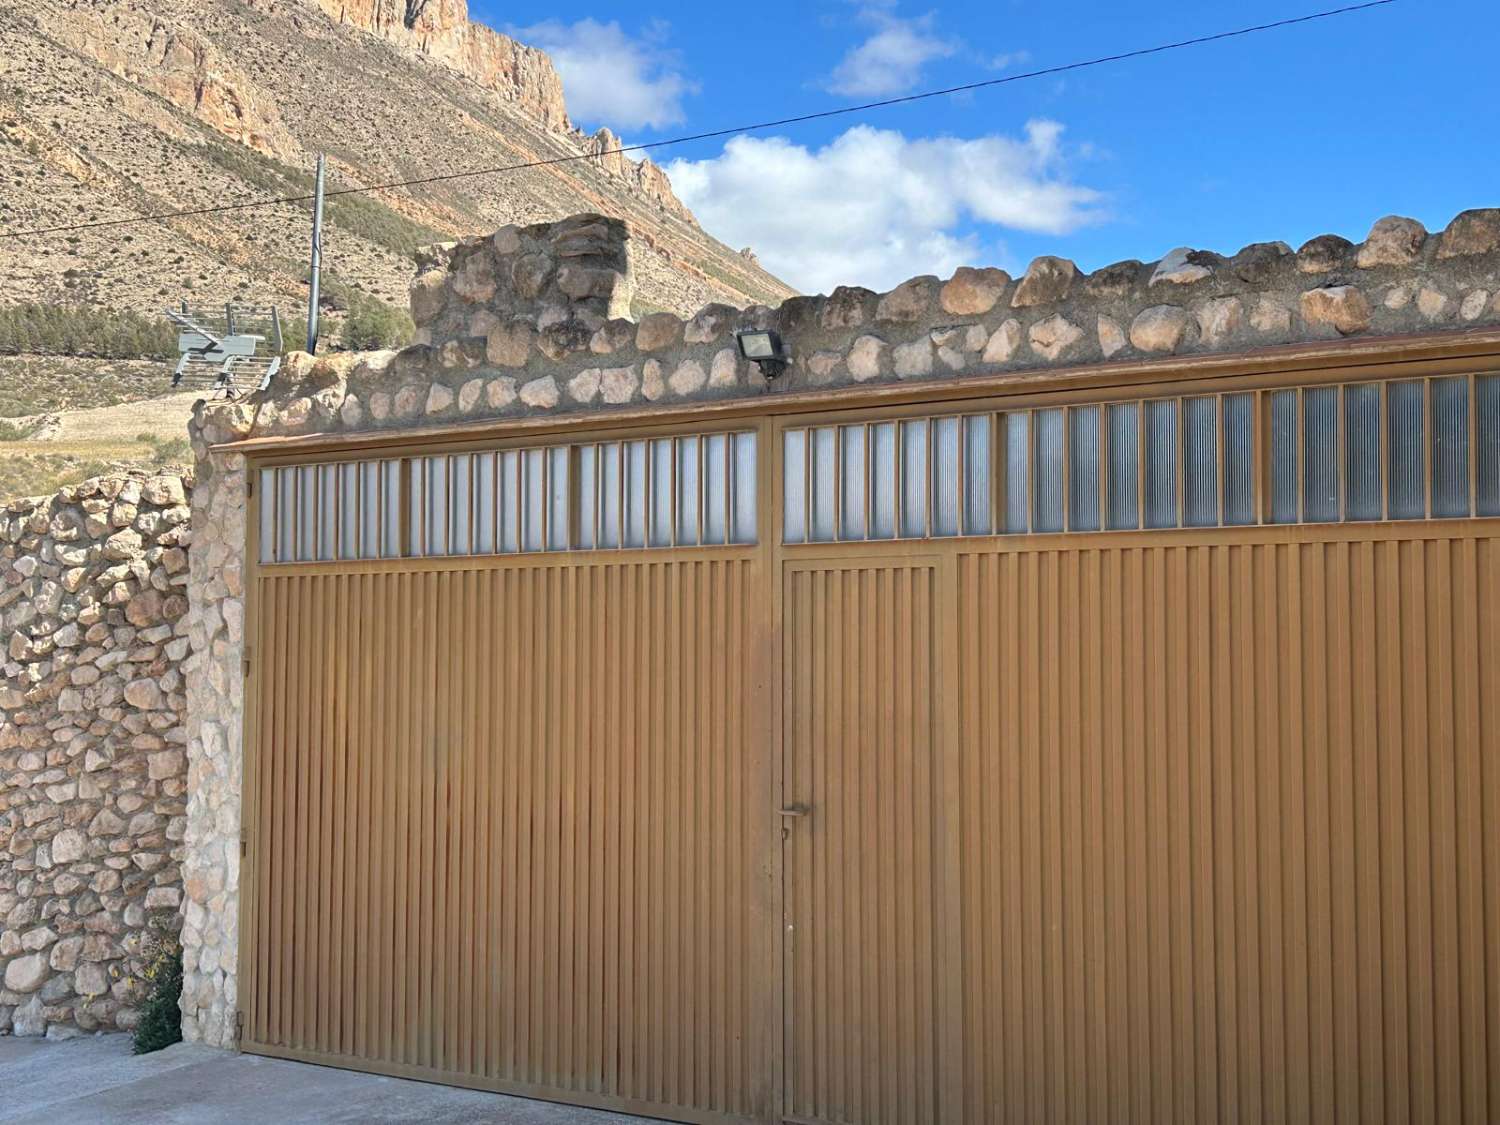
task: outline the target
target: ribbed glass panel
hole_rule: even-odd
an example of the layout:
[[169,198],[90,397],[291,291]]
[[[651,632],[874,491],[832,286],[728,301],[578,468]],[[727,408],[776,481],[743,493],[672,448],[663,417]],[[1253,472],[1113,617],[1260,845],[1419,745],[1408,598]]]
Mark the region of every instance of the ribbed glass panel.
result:
[[523,508],[521,549],[528,552],[543,550],[546,542],[544,525],[546,509],[546,450],[526,450],[522,454],[523,488],[522,502]]
[[601,548],[617,548],[621,546],[621,443],[609,442],[596,446],[598,505],[598,519],[597,546]]
[[499,529],[500,549],[501,553],[515,553],[521,551],[522,514],[524,510],[522,484],[523,456],[518,450],[507,450],[500,454],[499,476],[500,482]]
[[1224,480],[1224,522],[1229,525],[1246,525],[1257,523],[1255,479],[1255,395],[1250,393],[1226,395],[1223,400]]
[[700,458],[701,446],[699,437],[682,437],[677,440],[678,469],[677,474],[677,544],[682,545],[697,545],[700,541]]
[[732,436],[723,434],[716,434],[704,437],[704,518],[703,539],[704,543],[721,544],[729,542],[728,525],[731,516],[730,505],[733,499],[730,484],[732,473],[730,458]]
[[870,535],[872,539],[890,539],[896,537],[896,424],[892,422],[876,423],[871,428],[871,473],[874,495],[873,499]]
[[475,526],[473,552],[480,554],[491,554],[497,551],[496,524],[496,472],[497,454],[493,453],[475,454],[474,491]]
[[806,430],[789,430],[784,435],[783,477],[784,485],[783,512],[783,538],[786,543],[802,543],[807,541],[807,478],[806,474],[807,434]]
[[1477,377],[1475,387],[1476,396],[1477,464],[1477,514],[1483,516],[1500,516],[1500,375]]
[[901,536],[908,538],[919,538],[927,535],[928,470],[928,423],[924,420],[902,422],[901,427]]
[[465,454],[452,457],[449,464],[450,521],[448,532],[448,554],[472,554],[473,516],[473,455]]
[[1060,532],[1064,528],[1066,442],[1064,413],[1061,408],[1033,411],[1033,424],[1035,428],[1032,471],[1032,532]]
[[377,558],[382,556],[382,530],[384,511],[383,501],[384,493],[382,478],[385,462],[366,462],[359,465],[361,521],[360,532],[360,555],[364,558]]
[[1384,514],[1381,481],[1380,387],[1375,384],[1349,385],[1344,390],[1344,443],[1345,519],[1353,521],[1380,520]]
[[1302,448],[1303,464],[1303,522],[1334,522],[1340,519],[1338,387],[1319,387],[1304,391]]
[[1005,427],[1005,531],[1012,533],[1026,533],[1030,527],[1030,431],[1031,415],[1023,413],[1013,413],[1001,416]]
[[733,541],[739,544],[752,544],[758,540],[758,521],[757,434],[747,432],[734,435],[734,456],[732,470],[734,484]]
[[1111,530],[1134,529],[1139,528],[1139,403],[1114,404],[1107,408],[1107,435],[1109,474],[1107,484],[1109,508],[1107,526]]
[[835,427],[823,426],[811,430],[812,450],[812,506],[811,537],[814,541],[825,542],[834,540],[836,536],[837,435]]
[[441,556],[449,553],[450,505],[451,501],[450,488],[449,458],[442,456],[424,458],[425,471],[423,505],[423,534],[420,541],[422,553],[428,556]]
[[624,492],[626,499],[625,524],[625,547],[643,548],[647,543],[648,501],[647,489],[650,476],[648,469],[648,449],[646,440],[639,439],[624,443]]
[[958,417],[941,417],[932,422],[933,446],[932,516],[931,535],[944,537],[958,535],[960,530],[962,474],[961,423]]
[[1146,448],[1145,465],[1145,526],[1149,528],[1175,527],[1178,523],[1177,469],[1178,453],[1178,420],[1176,400],[1154,400],[1144,403]]
[[357,483],[359,466],[357,462],[347,462],[334,466],[338,501],[338,513],[337,518],[338,530],[337,557],[342,560],[351,560],[359,557],[359,537],[360,515]]
[[258,532],[259,562],[270,563],[276,560],[277,545],[275,538],[279,522],[277,515],[278,494],[276,487],[276,471],[268,468],[259,469],[257,485],[258,503]]
[[1216,526],[1220,523],[1219,502],[1219,435],[1218,400],[1213,397],[1197,397],[1183,400],[1183,492],[1183,522],[1185,526]]
[[318,528],[317,465],[310,465],[297,468],[297,561],[314,561],[316,555]]
[[991,420],[989,415],[971,415],[964,418],[964,533],[970,535],[987,535],[993,533],[992,498],[993,485],[991,459]]
[[663,547],[672,545],[674,524],[673,503],[675,485],[674,474],[674,441],[670,437],[650,441],[650,502],[651,508],[649,545],[653,547]]
[[847,540],[860,540],[866,538],[866,454],[865,427],[861,425],[842,426],[839,431],[841,458],[840,485],[841,489],[840,538]]
[[1466,377],[1433,379],[1430,385],[1432,420],[1431,429],[1432,515],[1436,518],[1464,517],[1470,514],[1470,443],[1468,381]]
[[599,506],[602,500],[599,478],[599,447],[591,444],[585,444],[574,448],[574,468],[577,492],[577,510],[574,515],[576,548],[583,550],[594,549],[598,544],[596,540],[596,525]]
[[1298,392],[1294,390],[1276,391],[1271,395],[1269,448],[1270,468],[1270,488],[1269,521],[1275,523],[1295,523],[1299,520],[1298,485]]
[[406,463],[400,459],[392,459],[383,463],[382,472],[384,479],[382,504],[384,513],[383,552],[385,557],[400,557],[404,550],[402,540],[403,515],[400,502],[403,477],[406,471]]
[[571,452],[567,446],[558,446],[549,450],[549,483],[548,550],[568,550],[571,545]]
[[425,521],[423,517],[429,485],[425,458],[415,458],[403,463],[403,471],[408,482],[406,497],[405,527],[406,553],[412,557],[420,557],[427,554]]
[[1100,529],[1100,495],[1099,480],[1100,458],[1100,407],[1074,407],[1069,413],[1069,529],[1075,531],[1094,531]]
[[1387,428],[1389,515],[1391,519],[1421,519],[1426,514],[1426,470],[1424,450],[1424,384],[1418,381],[1390,383],[1387,388]]
[[324,561],[333,559],[336,555],[338,523],[340,516],[337,464],[326,463],[316,467],[319,506],[317,525],[317,558]]

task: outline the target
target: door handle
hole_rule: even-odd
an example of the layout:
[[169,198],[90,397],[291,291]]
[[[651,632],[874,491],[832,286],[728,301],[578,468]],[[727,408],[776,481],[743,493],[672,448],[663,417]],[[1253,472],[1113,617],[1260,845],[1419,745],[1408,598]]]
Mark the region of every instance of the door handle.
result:
[[780,809],[778,814],[784,817],[804,817],[810,815],[811,811],[810,807],[804,804],[792,804]]

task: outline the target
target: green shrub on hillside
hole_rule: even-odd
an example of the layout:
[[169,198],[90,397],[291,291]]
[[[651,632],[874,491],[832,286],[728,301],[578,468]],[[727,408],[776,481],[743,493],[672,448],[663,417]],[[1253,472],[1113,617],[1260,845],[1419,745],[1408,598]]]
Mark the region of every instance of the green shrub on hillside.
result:
[[344,323],[341,339],[342,346],[347,350],[359,351],[402,346],[410,342],[415,330],[411,317],[405,310],[397,309],[374,298],[367,297],[353,305]]
[[[404,256],[410,256],[418,247],[449,239],[451,235],[406,217],[379,200],[367,195],[328,196],[325,203],[325,223],[338,230],[342,230]],[[203,150],[210,160],[231,174],[275,196],[309,196],[314,191],[315,179],[311,172],[296,168],[242,146],[211,141]]]
[[0,418],[0,442],[13,442],[27,440],[36,429],[35,424],[20,424],[4,418]]
[[0,354],[68,355],[112,359],[147,358],[164,359],[177,357],[176,329],[164,318],[111,310],[37,303],[0,307]]
[[[305,315],[299,315],[293,318],[283,320],[282,325],[283,355],[306,350],[307,321]],[[320,327],[320,339],[323,334]]]

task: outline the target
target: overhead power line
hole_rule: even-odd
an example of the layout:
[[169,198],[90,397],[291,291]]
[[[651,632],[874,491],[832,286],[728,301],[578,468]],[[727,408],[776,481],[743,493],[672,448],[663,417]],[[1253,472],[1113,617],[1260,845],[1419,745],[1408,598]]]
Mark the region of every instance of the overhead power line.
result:
[[[583,153],[328,191],[325,199],[507,173],[613,155],[643,152],[700,141],[717,139],[817,121],[984,89],[1154,55],[1361,12],[1392,4],[1398,0],[1370,0],[1360,3],[1251,26],[950,87],[765,121],[613,148],[596,153]],[[0,233],[0,239],[12,239],[119,226],[220,213],[313,202],[315,195],[303,194],[121,218]]]

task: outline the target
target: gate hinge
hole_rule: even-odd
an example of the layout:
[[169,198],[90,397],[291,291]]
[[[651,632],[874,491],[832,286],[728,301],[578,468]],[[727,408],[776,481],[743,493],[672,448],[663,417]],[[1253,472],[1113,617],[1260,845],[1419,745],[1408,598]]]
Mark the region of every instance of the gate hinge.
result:
[[247,856],[248,846],[248,833],[242,829],[239,837],[240,849],[240,856],[243,860]]
[[233,1037],[235,1042],[239,1042],[243,1040],[244,1020],[244,1016],[242,1011],[237,1009],[235,1013]]
[[256,478],[257,474],[252,471],[247,471],[246,478],[246,488],[247,498],[253,498],[255,494]]
[[249,678],[252,673],[252,650],[246,646],[242,660],[242,674],[244,678]]

